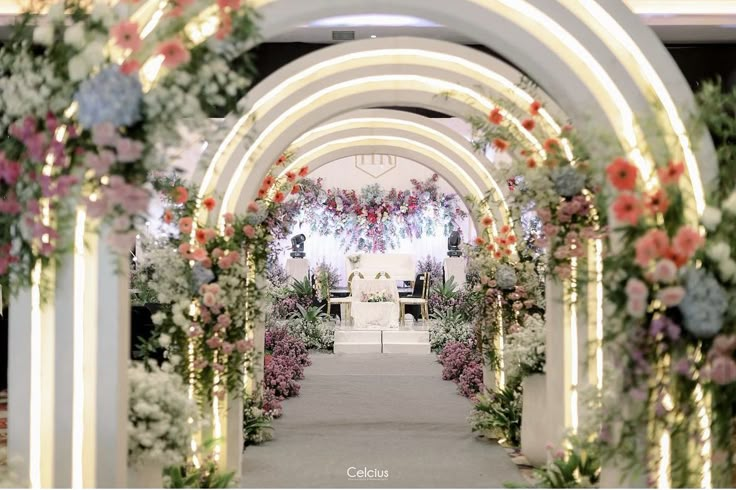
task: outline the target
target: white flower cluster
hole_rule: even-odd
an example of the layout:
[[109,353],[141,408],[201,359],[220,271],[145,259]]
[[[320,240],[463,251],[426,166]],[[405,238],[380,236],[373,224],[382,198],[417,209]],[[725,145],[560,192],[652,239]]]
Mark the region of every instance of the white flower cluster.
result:
[[736,262],[731,256],[731,249],[730,245],[722,241],[718,241],[713,243],[708,244],[706,248],[706,255],[717,264],[719,277],[725,282],[732,283],[736,283]]
[[44,118],[49,110],[57,114],[64,110],[71,104],[72,96],[72,87],[56,74],[51,63],[40,57],[32,57],[27,51],[13,52],[1,48],[0,53],[0,132],[5,133],[10,125],[21,118],[29,115]]
[[512,379],[518,376],[538,372],[544,372],[545,352],[545,321],[540,315],[527,315],[522,328],[506,337],[506,344],[504,350],[504,362],[507,378]]
[[183,463],[188,450],[193,427],[189,420],[196,420],[197,414],[196,404],[188,398],[187,389],[180,376],[171,372],[171,366],[166,364],[160,369],[155,364],[146,366],[141,363],[133,363],[129,369],[130,390],[128,420],[128,457],[129,465],[134,465],[144,461],[152,461],[168,466]]
[[159,303],[168,304],[176,301],[183,297],[191,297],[191,278],[190,269],[177,250],[173,249],[170,245],[158,246],[144,246],[145,252],[139,259],[138,266],[146,270],[151,270],[150,286],[156,294]]

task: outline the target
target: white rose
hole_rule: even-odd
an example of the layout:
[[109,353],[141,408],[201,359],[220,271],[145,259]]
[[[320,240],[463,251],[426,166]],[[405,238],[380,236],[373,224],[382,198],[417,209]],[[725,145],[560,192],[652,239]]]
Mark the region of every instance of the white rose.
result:
[[720,263],[725,261],[729,259],[731,251],[729,245],[723,242],[719,241],[714,243],[706,248],[706,255],[711,259],[716,262]]
[[736,261],[729,259],[723,261],[719,264],[719,268],[720,274],[723,279],[727,281],[733,281],[736,277]]
[[81,48],[85,43],[85,30],[83,22],[77,22],[70,27],[65,30],[64,35],[64,42],[76,48]]
[[167,334],[161,334],[158,340],[159,344],[161,347],[166,348],[171,344],[171,337]]
[[98,41],[94,41],[96,42],[89,43],[84,49],[81,54],[84,59],[88,67],[94,67],[100,65],[104,60],[104,44]]
[[180,364],[181,360],[181,356],[179,355],[174,354],[169,359],[172,366],[176,366]]
[[42,45],[49,46],[53,43],[54,39],[54,28],[52,24],[48,23],[43,23],[36,27],[33,32],[33,41],[37,43]]
[[90,72],[90,68],[89,66],[81,55],[73,56],[69,61],[68,66],[69,76],[72,81],[79,81],[85,79]]
[[100,22],[107,27],[111,27],[115,23],[114,12],[106,2],[102,1],[96,1],[91,13],[91,17],[92,19]]
[[701,221],[707,230],[714,231],[721,222],[722,217],[722,213],[720,209],[709,206],[707,206],[704,211],[701,220]]
[[152,322],[156,325],[161,325],[165,319],[166,318],[166,314],[164,312],[160,311],[152,315]]
[[732,214],[736,214],[736,191],[733,191],[728,197],[727,199],[722,202],[722,208],[727,212]]

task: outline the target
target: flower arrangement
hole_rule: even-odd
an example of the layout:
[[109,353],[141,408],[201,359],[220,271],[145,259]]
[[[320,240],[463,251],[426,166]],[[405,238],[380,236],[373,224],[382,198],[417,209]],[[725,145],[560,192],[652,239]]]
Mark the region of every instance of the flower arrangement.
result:
[[546,340],[544,319],[538,314],[526,316],[521,326],[512,328],[506,337],[504,348],[504,365],[508,379],[523,378],[532,374],[545,372],[545,364],[546,360],[545,349]]
[[[31,283],[33,269],[40,263],[43,283],[49,282],[49,266],[57,264],[72,249],[77,207],[81,203],[90,221],[102,219],[111,227],[110,244],[124,254],[130,250],[153,193],[148,181],[150,173],[160,170],[166,150],[180,141],[179,129],[207,122],[210,111],[227,109],[249,84],[249,63],[233,63],[233,47],[249,40],[254,32],[253,13],[237,1],[220,6],[220,35],[216,42],[196,44],[190,38],[180,17],[184,9],[173,3],[167,6],[158,32],[166,32],[166,40],[155,34],[142,38],[141,27],[128,17],[130,6],[99,3],[93,6],[76,0],[51,2],[46,13],[30,12],[20,16],[11,39],[0,48],[0,212],[0,286],[14,291]],[[143,86],[137,73],[141,63],[153,54],[163,56],[162,68],[154,84]]]
[[192,429],[189,419],[197,419],[197,407],[188,397],[187,389],[180,376],[172,372],[172,366],[166,363],[162,369],[154,363],[147,364],[133,363],[128,370],[130,383],[129,392],[128,430],[128,455],[129,465],[135,465],[145,462],[155,462],[165,466],[173,466],[183,464],[189,451]]
[[296,361],[286,356],[275,356],[267,355],[265,360],[264,385],[272,391],[274,397],[282,400],[294,396],[298,396],[300,390],[300,386],[296,379],[303,378],[303,367]]
[[521,440],[522,391],[520,382],[506,383],[504,388],[479,394],[476,398],[469,421],[474,432],[479,432],[490,438],[498,438],[501,442],[514,447],[519,447]]
[[273,435],[272,420],[272,416],[263,409],[262,403],[259,403],[254,397],[246,396],[244,403],[243,432],[244,442],[244,446],[261,444],[272,439]]
[[428,328],[430,347],[432,351],[438,353],[442,351],[446,344],[453,342],[467,343],[471,341],[474,333],[472,327],[467,319],[463,315],[452,310],[447,310],[441,313],[433,315]]
[[328,264],[324,260],[316,265],[314,276],[315,276],[315,287],[316,297],[319,302],[324,301],[329,298],[330,290],[337,286],[339,279],[336,269]]
[[438,360],[443,366],[442,378],[446,380],[458,380],[462,374],[466,366],[472,362],[476,362],[480,360],[480,356],[472,343],[466,342],[448,342],[444,347],[438,356]]
[[[439,176],[435,174],[426,181],[411,180],[412,188],[408,190],[391,189],[387,191],[376,185],[367,186],[359,191],[340,189],[324,190],[320,181],[304,180],[298,201],[300,206],[299,221],[309,225],[314,232],[327,236],[332,235],[339,238],[345,250],[355,249],[370,252],[383,252],[397,246],[399,238],[419,239],[423,236],[435,234],[438,221],[445,236],[458,227],[458,222],[468,216],[461,208],[457,195],[440,193],[438,186]],[[359,256],[348,256],[354,265],[359,262]]]
[[361,297],[361,302],[367,302],[371,303],[376,302],[394,302],[394,298],[389,292],[385,290],[380,291],[366,292],[362,292]]

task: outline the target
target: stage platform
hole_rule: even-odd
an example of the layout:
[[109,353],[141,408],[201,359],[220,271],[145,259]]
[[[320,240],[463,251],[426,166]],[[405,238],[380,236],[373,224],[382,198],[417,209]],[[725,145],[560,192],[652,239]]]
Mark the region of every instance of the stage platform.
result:
[[429,336],[427,330],[392,329],[357,330],[345,327],[336,329],[335,334],[334,353],[341,354],[387,353],[394,354],[430,354]]

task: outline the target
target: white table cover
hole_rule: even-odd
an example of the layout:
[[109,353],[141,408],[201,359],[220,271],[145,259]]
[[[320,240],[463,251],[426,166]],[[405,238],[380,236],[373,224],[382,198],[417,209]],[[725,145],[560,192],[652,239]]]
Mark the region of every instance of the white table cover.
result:
[[[396,281],[392,279],[361,279],[355,278],[352,284],[352,292],[351,315],[353,319],[353,329],[375,329],[398,328],[399,322],[399,296]],[[393,302],[364,302],[360,301],[363,293],[379,292],[386,291],[392,298]]]
[[288,258],[286,262],[286,269],[287,275],[295,280],[299,281],[303,281],[305,277],[308,277],[309,273],[309,261],[304,258]]
[[466,258],[462,257],[446,257],[444,260],[444,277],[445,281],[449,280],[451,276],[454,277],[454,282],[458,288],[462,288],[465,284],[466,280]]

